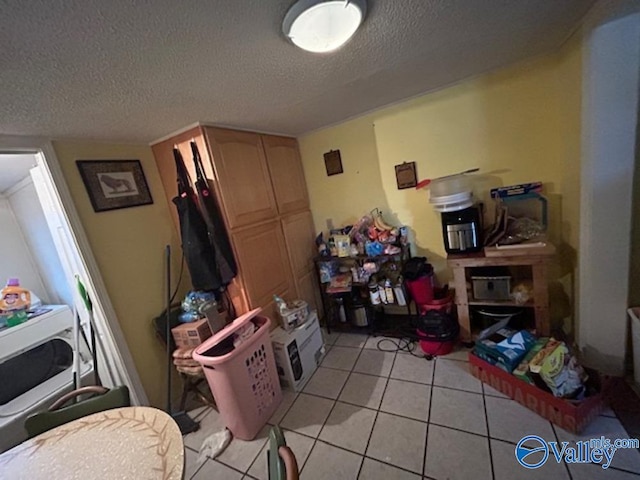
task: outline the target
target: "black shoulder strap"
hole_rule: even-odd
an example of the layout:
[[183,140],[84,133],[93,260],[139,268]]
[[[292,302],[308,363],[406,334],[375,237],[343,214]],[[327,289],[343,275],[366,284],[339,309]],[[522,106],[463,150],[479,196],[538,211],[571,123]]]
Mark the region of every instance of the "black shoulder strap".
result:
[[191,188],[190,179],[181,154],[177,148],[173,149],[174,158],[176,166],[177,177],[178,191],[179,195],[182,196],[185,194],[189,194],[192,190]]
[[204,169],[202,161],[197,145],[195,141],[191,141],[190,144],[193,156],[193,159],[195,167],[197,179],[199,181],[203,181],[206,186],[206,181],[204,173]]

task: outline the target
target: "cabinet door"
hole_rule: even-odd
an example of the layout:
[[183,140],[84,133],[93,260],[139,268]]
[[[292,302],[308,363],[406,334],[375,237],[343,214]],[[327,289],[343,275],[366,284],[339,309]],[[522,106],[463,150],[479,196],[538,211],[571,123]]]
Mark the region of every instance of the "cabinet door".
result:
[[306,182],[296,139],[292,138],[263,135],[262,138],[279,214],[285,214],[309,208],[309,202]]
[[289,264],[282,230],[278,221],[275,221],[249,228],[231,234],[235,245],[239,263],[241,267],[244,284],[250,308],[265,307],[272,302],[274,294],[291,293],[292,282]]
[[298,298],[306,301],[311,309],[317,310],[320,318],[323,316],[322,306],[316,273],[313,269],[296,279],[296,290]]
[[313,261],[316,251],[314,244],[315,232],[311,212],[307,211],[281,218],[282,226],[293,274],[297,277],[313,268]]
[[260,135],[253,133],[206,127],[205,134],[213,159],[213,164],[222,198],[223,206],[231,229],[271,219],[277,217],[277,209]]

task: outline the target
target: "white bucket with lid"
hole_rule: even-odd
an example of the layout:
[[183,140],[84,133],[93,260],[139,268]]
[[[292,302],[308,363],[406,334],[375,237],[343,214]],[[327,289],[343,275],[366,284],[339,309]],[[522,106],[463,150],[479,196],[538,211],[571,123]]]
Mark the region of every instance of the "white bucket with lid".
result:
[[474,203],[473,199],[473,195],[471,191],[442,196],[435,196],[431,195],[429,201],[435,210],[442,213],[457,211],[471,207]]
[[462,210],[473,205],[473,197],[471,179],[467,176],[463,174],[459,174],[446,177],[432,181],[430,185],[430,203],[436,211],[443,213]]

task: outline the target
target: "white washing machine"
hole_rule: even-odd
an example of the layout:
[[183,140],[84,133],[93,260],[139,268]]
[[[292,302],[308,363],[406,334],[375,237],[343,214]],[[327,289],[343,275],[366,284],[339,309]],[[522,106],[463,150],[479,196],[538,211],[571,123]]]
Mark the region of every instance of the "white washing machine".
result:
[[[17,326],[0,330],[0,410],[0,453],[27,439],[27,435],[23,425],[26,418],[33,413],[44,410],[60,396],[73,388],[72,364],[73,360],[73,315],[69,307],[51,305],[42,307],[51,310]],[[85,341],[81,339],[80,359],[82,384],[89,384],[93,382],[91,357],[90,351]]]

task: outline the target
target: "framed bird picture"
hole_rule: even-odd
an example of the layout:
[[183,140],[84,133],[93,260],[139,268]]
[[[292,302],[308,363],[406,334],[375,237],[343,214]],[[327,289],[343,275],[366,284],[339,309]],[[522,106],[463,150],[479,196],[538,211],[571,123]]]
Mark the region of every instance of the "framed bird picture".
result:
[[95,212],[100,212],[117,209],[146,205],[153,203],[150,191],[139,160],[77,160],[76,163]]

